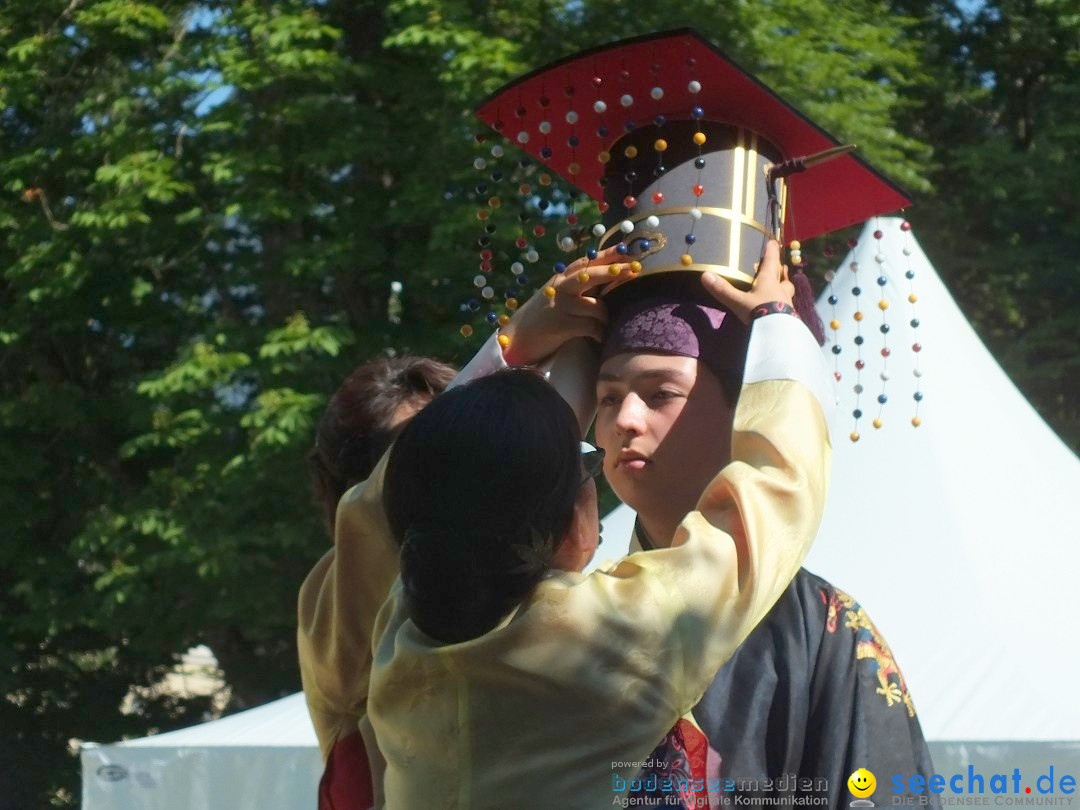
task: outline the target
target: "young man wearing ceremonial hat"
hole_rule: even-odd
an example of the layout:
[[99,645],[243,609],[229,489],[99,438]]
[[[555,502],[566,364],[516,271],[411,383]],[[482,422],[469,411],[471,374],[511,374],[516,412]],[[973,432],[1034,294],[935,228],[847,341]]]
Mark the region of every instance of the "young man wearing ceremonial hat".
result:
[[[563,344],[572,337],[608,335],[598,436],[609,452],[609,476],[619,493],[642,514],[638,542],[662,555],[670,540],[669,517],[696,477],[727,462],[734,396],[745,357],[746,331],[710,297],[702,301],[682,283],[674,298],[665,272],[682,268],[720,276],[747,288],[766,237],[787,217],[786,234],[807,237],[907,203],[901,195],[857,161],[844,156],[809,173],[763,185],[765,162],[785,172],[801,167],[789,158],[830,150],[835,143],[690,33],[622,43],[560,63],[514,84],[479,110],[482,118],[592,196],[604,191],[605,226],[597,229],[600,242],[529,301],[500,334],[505,360],[492,340],[464,372],[471,377],[502,365],[565,357]],[[662,775],[701,778],[719,774],[725,779],[778,779],[793,775],[828,779],[829,806],[846,805],[845,771],[852,756],[868,756],[851,767],[929,773],[929,761],[914,717],[903,714],[903,740],[894,721],[910,705],[879,639],[867,639],[866,615],[829,585],[800,573],[765,623],[775,629],[755,632],[723,671],[690,717],[678,722],[656,751]],[[366,684],[371,618],[392,578],[393,556],[376,554],[386,571],[377,578],[371,555],[349,553],[355,577],[341,576],[348,560],[331,561],[339,581],[365,593],[348,596],[327,579],[321,563],[301,595],[301,657],[306,681],[318,701],[350,700],[351,684]],[[783,338],[750,344],[756,368],[785,353]],[[670,365],[684,361],[684,390],[675,390],[671,369],[640,367],[652,357]],[[608,279],[623,288],[609,293],[614,329],[606,330],[607,308],[592,292]],[[685,804],[717,796],[702,784],[674,788]],[[587,419],[582,387],[567,379],[564,394]],[[730,153],[727,185],[712,176],[724,152]],[[895,696],[892,716],[864,696],[877,683],[882,708]],[[878,672],[868,672],[861,658],[877,649]],[[354,694],[350,711],[360,715],[367,694]],[[761,519],[784,526],[783,507]],[[793,317],[771,332],[803,328]],[[681,133],[689,136],[692,152],[687,165]],[[639,379],[658,383],[645,399]],[[882,759],[880,751],[900,750],[899,759]],[[706,274],[708,285],[723,288],[724,282]],[[824,618],[814,600],[828,600]],[[376,743],[365,726],[369,750]],[[803,182],[816,172],[819,184]],[[695,419],[705,426],[686,431]],[[818,402],[832,395],[816,390]]]
[[[689,31],[611,45],[543,68],[503,89],[480,108],[479,116],[600,203],[603,219],[595,246],[564,273],[615,279],[602,296],[608,318],[597,385],[596,443],[606,451],[605,475],[618,496],[639,513],[631,549],[664,549],[707,480],[731,458],[731,421],[746,362],[748,327],[723,310],[709,292],[729,281],[743,289],[751,282],[766,238],[784,232],[792,241],[792,260],[801,258],[798,241],[907,205],[902,194],[801,115]],[[690,726],[677,727],[658,748],[652,762],[671,762],[682,750],[717,752],[726,794],[792,799],[799,795],[826,796],[829,807],[846,807],[852,799],[845,782],[859,767],[883,775],[933,776],[932,762],[906,684],[887,643],[854,598],[802,568],[773,610],[719,673],[692,714],[709,745]],[[517,330],[528,326],[538,302],[531,302],[503,330],[508,363],[532,363],[551,347],[517,340]],[[805,292],[796,306],[816,322],[812,298]],[[564,306],[594,306],[595,296]]]

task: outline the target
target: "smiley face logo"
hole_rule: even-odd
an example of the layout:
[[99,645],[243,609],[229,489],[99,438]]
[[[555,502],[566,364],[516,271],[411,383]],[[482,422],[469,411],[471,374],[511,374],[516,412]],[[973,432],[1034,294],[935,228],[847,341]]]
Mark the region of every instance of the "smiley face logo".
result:
[[874,793],[876,786],[876,779],[873,773],[864,768],[861,768],[849,776],[848,783],[849,790],[855,797],[864,798],[869,796]]

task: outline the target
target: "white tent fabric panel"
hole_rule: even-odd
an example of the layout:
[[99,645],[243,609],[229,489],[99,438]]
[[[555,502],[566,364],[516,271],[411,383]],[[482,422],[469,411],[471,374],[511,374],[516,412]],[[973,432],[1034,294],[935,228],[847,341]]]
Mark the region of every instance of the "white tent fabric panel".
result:
[[[899,218],[868,223],[856,247],[835,272],[836,319],[840,321],[840,416],[835,440],[832,485],[821,530],[806,566],[858,598],[887,638],[908,680],[927,738],[942,740],[1080,740],[1080,701],[1067,699],[1050,685],[1066,685],[1080,666],[1080,647],[1070,641],[1080,611],[1072,594],[1080,559],[1080,462],[1033,410],[979,340],[912,236],[901,231]],[[847,436],[853,422],[855,275],[848,267],[857,261],[865,321],[861,440],[853,444]],[[883,366],[876,276],[885,275],[890,325],[887,394],[882,430],[873,429]],[[910,348],[917,339],[925,347],[918,357],[923,373],[922,426],[912,428],[915,355]],[[910,327],[909,282],[903,275],[911,268],[920,324],[917,333]],[[828,322],[833,313],[823,298],[818,307]]]
[[86,744],[80,753],[83,778],[82,810],[177,810],[196,807],[202,810],[262,810],[266,808],[313,809],[317,806],[317,787],[324,767],[302,692],[263,706],[182,730],[104,746]]

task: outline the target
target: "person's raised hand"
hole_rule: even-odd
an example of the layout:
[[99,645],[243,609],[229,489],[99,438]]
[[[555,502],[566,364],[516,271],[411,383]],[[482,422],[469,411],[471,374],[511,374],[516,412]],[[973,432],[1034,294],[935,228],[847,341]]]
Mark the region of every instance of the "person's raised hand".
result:
[[777,300],[793,306],[794,286],[788,278],[788,268],[780,265],[780,245],[774,240],[769,240],[757,274],[750,290],[745,292],[738,289],[725,279],[717,274],[707,272],[702,275],[702,284],[710,294],[744,323],[749,324],[751,311],[757,306]]
[[592,260],[582,257],[569,264],[563,272],[555,275],[518,310],[500,333],[510,340],[503,353],[506,362],[512,365],[530,365],[543,361],[570,339],[584,337],[602,342],[607,324],[607,314],[605,305],[593,295],[598,288],[614,280],[617,274],[612,274],[612,266],[621,267],[621,273],[626,273],[628,261],[612,247],[602,251]]

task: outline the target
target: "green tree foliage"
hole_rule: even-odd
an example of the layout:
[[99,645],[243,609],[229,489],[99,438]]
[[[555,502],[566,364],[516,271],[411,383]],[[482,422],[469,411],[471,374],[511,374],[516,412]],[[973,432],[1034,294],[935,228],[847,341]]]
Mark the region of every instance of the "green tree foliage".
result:
[[922,62],[934,81],[918,90],[918,108],[905,123],[905,130],[936,146],[930,177],[935,191],[918,199],[911,216],[922,242],[961,305],[1013,380],[1074,451],[1080,450],[1080,407],[1075,380],[1080,370],[1080,281],[1080,167],[1075,158],[1080,128],[1080,14],[1069,0],[997,0],[983,4],[918,3],[903,10],[917,19],[924,50]]
[[[0,799],[18,807],[71,803],[78,790],[78,764],[65,750],[69,737],[107,741],[196,722],[208,707],[207,700],[143,699],[129,715],[118,710],[130,688],[157,682],[187,646],[207,642],[221,661],[236,710],[296,690],[294,603],[303,574],[327,546],[305,480],[304,457],[325,398],[357,360],[390,350],[429,353],[460,363],[475,349],[455,332],[476,230],[471,207],[454,202],[471,182],[470,106],[509,78],[561,54],[645,31],[694,25],[842,138],[857,141],[880,168],[923,194],[929,207],[961,199],[993,217],[961,238],[926,218],[936,260],[960,277],[978,271],[988,291],[989,323],[1024,323],[1030,352],[1043,352],[1066,336],[1036,286],[1054,282],[1075,308],[1075,285],[1039,227],[1075,241],[1075,169],[1065,157],[1076,126],[1075,86],[1032,76],[1033,99],[1004,86],[1018,68],[978,42],[1014,39],[991,14],[959,24],[938,8],[900,8],[879,0],[829,4],[821,0],[661,0],[641,7],[607,0],[565,3],[506,0],[207,0],[10,0],[0,8],[0,401],[0,695]],[[1028,25],[1069,28],[1064,8],[1046,2]],[[1000,204],[974,206],[978,178],[988,165],[1001,188],[986,192]],[[1041,75],[1058,78],[1076,59],[1076,48],[1047,58]],[[1031,155],[1062,173],[1048,183]],[[963,136],[942,147],[940,133],[954,129]],[[394,279],[406,284],[400,299],[389,292]]]

